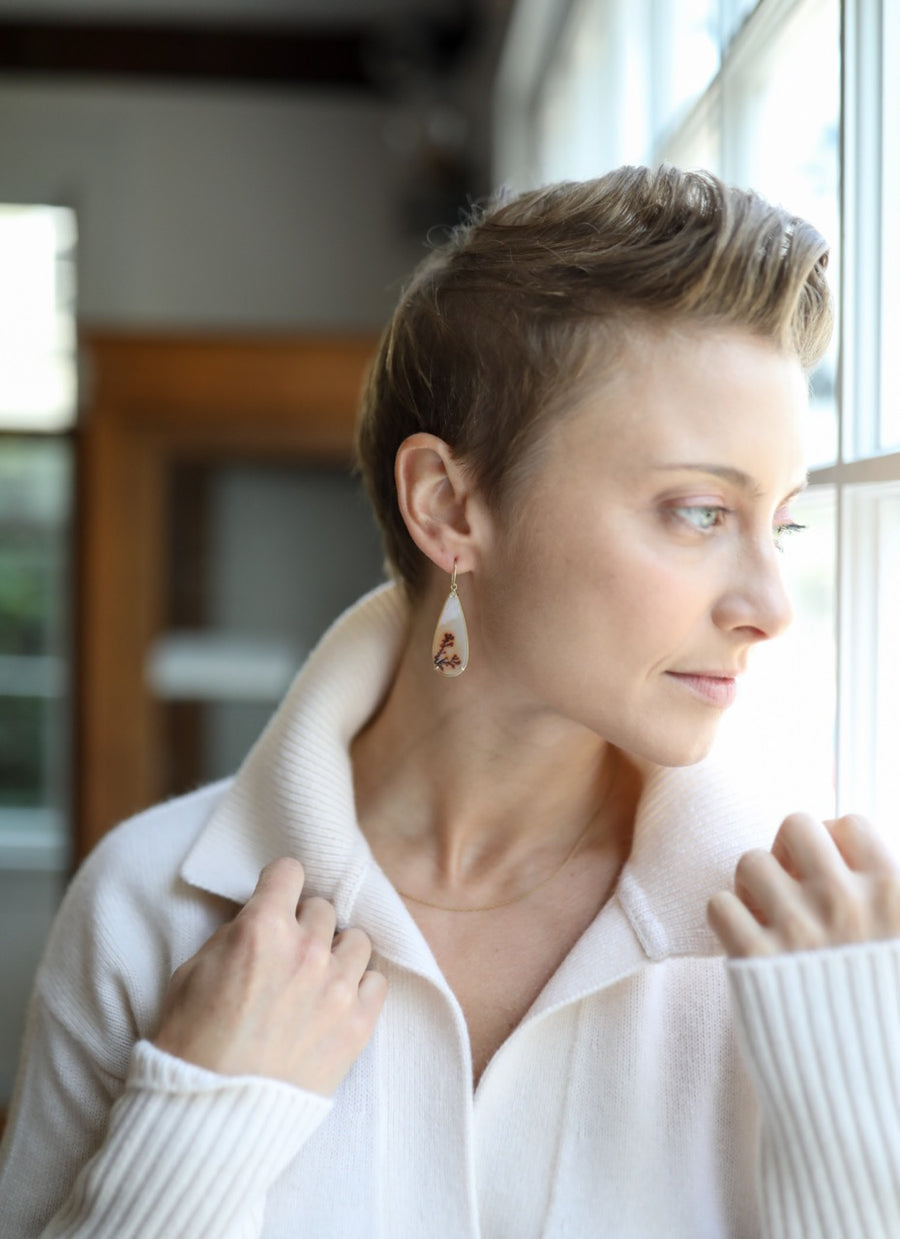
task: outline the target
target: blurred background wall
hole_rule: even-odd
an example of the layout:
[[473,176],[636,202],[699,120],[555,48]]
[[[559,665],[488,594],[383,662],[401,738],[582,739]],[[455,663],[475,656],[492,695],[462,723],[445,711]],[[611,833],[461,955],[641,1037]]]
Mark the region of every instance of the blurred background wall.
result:
[[391,306],[397,283],[420,254],[429,225],[455,221],[460,198],[485,191],[489,172],[487,89],[503,6],[500,0],[188,0],[178,4],[166,0],[4,0],[0,7],[0,180],[5,200],[69,204],[79,216],[78,305],[82,320],[110,325],[201,327],[379,328]]

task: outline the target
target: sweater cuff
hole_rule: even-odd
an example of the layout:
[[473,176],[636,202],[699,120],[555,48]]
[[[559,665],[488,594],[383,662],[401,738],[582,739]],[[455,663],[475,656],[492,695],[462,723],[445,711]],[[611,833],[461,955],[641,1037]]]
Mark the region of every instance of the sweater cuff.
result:
[[172,1057],[144,1040],[135,1045],[124,1092],[113,1108],[107,1138],[97,1155],[84,1169],[66,1207],[44,1235],[96,1239],[196,1239],[213,1234],[224,1239],[246,1239],[259,1233],[267,1190],[330,1111],[332,1100],[267,1077],[220,1075]]
[[900,941],[884,941],[772,957],[732,960],[729,969],[739,1029],[761,1107],[761,1204],[767,1234],[792,1239],[836,1239],[850,1235],[889,1239],[900,1234]]

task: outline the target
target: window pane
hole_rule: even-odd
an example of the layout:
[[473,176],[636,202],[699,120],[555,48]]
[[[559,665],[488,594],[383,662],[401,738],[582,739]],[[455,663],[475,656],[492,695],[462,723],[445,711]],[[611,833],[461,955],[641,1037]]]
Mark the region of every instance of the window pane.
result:
[[881,345],[882,367],[880,447],[884,450],[900,450],[900,350],[895,346],[900,334],[900,234],[896,225],[900,217],[900,161],[897,156],[900,146],[900,4],[886,2],[883,7],[883,46],[882,167],[882,304]]
[[[569,179],[589,179],[600,174],[609,158],[611,136],[597,122],[597,117],[609,112],[602,70],[606,39],[597,6],[581,2],[573,5],[537,101],[535,125],[537,184]],[[617,141],[623,140],[613,119]]]
[[900,760],[900,707],[900,642],[897,637],[900,632],[900,483],[880,493],[878,500],[878,540],[879,546],[876,614],[877,628],[875,655],[876,703],[876,756],[874,797],[874,816],[877,824],[889,836],[896,850],[900,850]]
[[535,144],[535,183],[546,183],[563,179],[589,179],[623,163],[642,163],[648,159],[651,119],[650,79],[648,75],[645,13],[641,8],[618,0],[610,5],[598,5],[592,0],[574,0],[536,97],[529,133]]
[[[62,811],[66,783],[68,611],[69,582],[68,565],[72,453],[68,442],[55,438],[20,439],[0,435],[0,809],[31,807]],[[0,846],[8,826],[19,838],[24,818],[0,814]]]
[[[728,147],[726,175],[754,188],[812,222],[825,235],[831,246],[829,274],[836,304],[839,296],[839,120],[840,98],[840,8],[838,0],[806,0],[780,31],[776,40],[741,70],[729,86],[726,101],[734,116],[727,129]],[[813,391],[807,435],[807,462],[810,467],[829,465],[837,459],[838,426],[836,402],[837,338],[813,378]]]
[[33,431],[58,431],[73,425],[76,411],[74,213],[61,207],[0,205],[0,265],[5,276],[0,284],[0,428]]
[[67,620],[67,542],[71,500],[71,451],[68,441],[52,438],[24,439],[0,435],[0,655],[57,655],[63,650]]
[[52,727],[52,718],[46,701],[31,697],[0,696],[0,806],[37,806],[43,803],[46,794],[47,734]]
[[722,37],[726,45],[730,42],[751,13],[757,6],[758,0],[719,0],[721,15]]
[[836,497],[832,488],[813,488],[792,504],[793,518],[807,528],[787,541],[784,550],[783,575],[795,609],[795,620],[786,634],[753,650],[738,702],[724,721],[719,747],[722,758],[734,763],[737,772],[764,769],[774,803],[827,815],[834,812],[835,723],[836,709],[835,583]]
[[839,807],[842,812],[855,811],[871,816],[900,850],[900,819],[896,813],[900,798],[900,715],[897,705],[900,688],[900,646],[896,637],[900,627],[900,482],[850,486],[845,489],[842,540],[841,713]]
[[682,127],[660,147],[657,162],[667,162],[686,170],[705,170],[721,176],[721,139],[718,109],[704,108],[701,115],[691,118],[691,124]]
[[72,493],[72,458],[70,442],[55,437],[23,439],[0,434],[0,939],[4,944],[0,964],[0,1106],[8,1105],[33,975],[62,889],[68,862],[68,712],[69,540]]
[[681,121],[687,111],[711,82],[719,67],[719,0],[682,0],[676,5],[667,0],[655,0],[652,11],[652,62],[647,68],[652,77],[653,113],[654,128],[658,132],[668,131]]

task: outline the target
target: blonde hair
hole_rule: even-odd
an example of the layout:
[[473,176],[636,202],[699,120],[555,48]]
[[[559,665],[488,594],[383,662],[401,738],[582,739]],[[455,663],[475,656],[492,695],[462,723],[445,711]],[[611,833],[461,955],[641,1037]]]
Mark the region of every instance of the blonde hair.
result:
[[586,382],[601,382],[632,327],[682,324],[734,327],[771,341],[811,369],[824,353],[832,331],[832,305],[825,278],[828,244],[811,225],[749,191],[727,187],[711,174],[626,166],[593,181],[552,185],[508,200],[498,198],[461,225],[416,270],[382,338],[363,397],[357,439],[358,462],[379,520],[391,569],[415,595],[424,583],[427,561],[409,536],[396,502],[394,461],[399,444],[411,434],[424,430],[442,438],[469,469],[485,500],[498,506],[512,497],[535,444],[576,401]]

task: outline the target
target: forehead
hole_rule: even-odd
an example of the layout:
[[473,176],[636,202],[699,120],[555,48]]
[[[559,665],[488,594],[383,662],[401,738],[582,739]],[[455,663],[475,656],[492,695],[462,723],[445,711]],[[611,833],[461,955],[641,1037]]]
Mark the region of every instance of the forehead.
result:
[[769,342],[746,332],[722,329],[676,328],[634,332],[610,367],[599,368],[595,379],[585,384],[580,401],[560,423],[551,448],[565,455],[600,443],[609,458],[689,454],[717,448],[729,458],[722,462],[741,469],[740,457],[768,444],[776,453],[802,456],[802,425],[807,403],[807,383],[800,361]]

